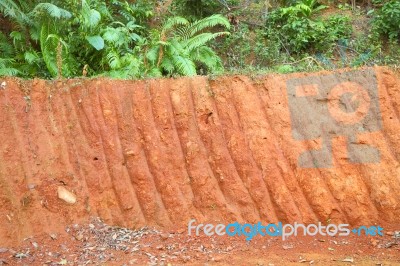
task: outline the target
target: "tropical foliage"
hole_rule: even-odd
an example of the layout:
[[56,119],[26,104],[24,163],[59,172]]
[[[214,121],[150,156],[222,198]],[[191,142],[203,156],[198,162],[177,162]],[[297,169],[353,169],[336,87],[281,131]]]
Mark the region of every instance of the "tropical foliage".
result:
[[283,72],[302,71],[330,68],[382,64],[398,65],[400,58],[400,2],[396,0],[349,1],[315,0],[278,0],[274,1],[254,0],[46,0],[0,0],[0,76],[8,75],[28,78],[39,77],[51,79],[58,78],[103,76],[117,78],[133,78],[220,73],[224,71],[259,71],[270,70]]
[[[388,37],[390,41],[395,42],[400,42],[400,1],[396,0],[391,0],[383,5],[383,7],[376,12],[376,15],[373,21],[373,27],[376,33]],[[375,11],[373,10],[369,13],[371,14]]]
[[312,16],[327,7],[322,5],[317,5],[316,0],[304,0],[292,6],[277,9],[270,13],[266,21],[265,37],[280,44],[277,48],[291,54],[298,54],[311,51],[321,52],[322,51],[330,51],[332,47],[338,40],[348,38],[352,32],[349,18],[341,15],[336,15],[326,18],[315,18]]
[[208,70],[212,73],[220,72],[223,68],[222,61],[210,47],[205,44],[221,36],[230,34],[227,32],[204,32],[205,29],[217,26],[221,26],[227,29],[231,28],[230,27],[229,21],[221,15],[215,15],[196,21],[192,23],[181,17],[174,17],[169,19],[162,28],[155,38],[156,42],[148,52],[147,57],[152,67],[158,69],[161,73],[170,74],[177,73],[183,75],[191,76],[197,74],[197,69]]
[[159,34],[154,33],[158,30],[150,31],[147,24],[153,15],[151,5],[145,5],[146,1],[139,1],[134,4],[123,1],[101,1],[97,0],[63,1],[52,1],[52,3],[44,3],[40,1],[33,1],[28,4],[24,1],[0,0],[0,10],[3,15],[12,21],[14,25],[8,34],[0,33],[0,63],[1,69],[0,75],[15,75],[25,77],[71,77],[85,75],[100,75],[121,78],[132,78],[147,75],[153,76],[178,74],[185,75],[195,75],[198,69],[205,69],[213,72],[222,70],[222,62],[214,51],[205,44],[210,41],[220,36],[228,34],[228,32],[206,32],[207,29],[219,25],[227,29],[230,25],[226,18],[216,15],[197,21],[192,22],[180,17],[172,17],[163,26]]

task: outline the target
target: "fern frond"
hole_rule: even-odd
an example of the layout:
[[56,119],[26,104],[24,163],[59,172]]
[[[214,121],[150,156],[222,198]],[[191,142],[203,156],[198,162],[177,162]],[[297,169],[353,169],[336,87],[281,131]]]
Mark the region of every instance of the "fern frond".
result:
[[230,34],[228,33],[230,32],[220,32],[216,33],[202,33],[197,35],[193,37],[187,41],[186,45],[184,45],[185,49],[189,52],[193,51],[195,49],[204,45],[208,42],[221,36]]
[[199,48],[192,52],[191,56],[193,60],[193,61],[198,62],[205,65],[210,71],[210,72],[215,73],[221,72],[223,70],[223,66],[222,61],[218,55],[209,47],[205,46],[203,46]]
[[184,25],[188,25],[190,24],[189,21],[182,17],[177,16],[175,17],[169,18],[163,27],[162,31],[162,35],[165,35],[167,32],[175,27]]
[[48,38],[49,35],[53,34],[54,30],[54,26],[49,22],[47,22],[42,25],[40,37],[41,52],[42,52],[43,59],[46,65],[48,70],[52,77],[57,77],[58,73],[56,62],[55,52],[57,47],[57,40],[54,38]]
[[183,57],[179,55],[177,55],[172,57],[172,61],[174,65],[175,65],[178,72],[179,73],[186,76],[192,76],[196,75],[196,67],[193,61],[192,61],[188,58]]
[[230,24],[228,19],[223,16],[219,14],[216,14],[209,17],[196,21],[190,25],[190,35],[191,37],[195,35],[204,29],[213,27],[219,25],[220,25],[227,29],[230,29]]
[[40,4],[36,5],[32,12],[33,15],[36,15],[40,13],[40,12],[44,12],[50,16],[50,17],[58,19],[68,19],[72,17],[72,14],[68,11],[55,5],[51,3],[38,3]]
[[6,57],[12,57],[14,53],[14,48],[11,44],[6,36],[1,31],[0,33],[0,54],[1,54]]
[[0,58],[0,68],[5,68],[10,66],[14,64],[15,63],[15,59],[11,58]]
[[39,27],[33,27],[29,28],[29,30],[30,36],[33,41],[39,41],[40,37],[41,28]]
[[191,34],[190,31],[190,27],[186,26],[180,26],[182,27],[178,27],[175,32],[175,36],[181,39],[186,40],[190,38],[191,37],[190,34]]
[[35,51],[28,51],[24,53],[24,57],[25,61],[29,64],[33,64],[38,61],[40,60],[40,58],[37,52]]
[[20,72],[18,69],[14,68],[15,60],[16,59],[10,58],[0,58],[0,76],[16,76],[21,73]]
[[17,31],[13,31],[10,33],[10,37],[12,38],[14,46],[16,46],[16,43],[18,43],[23,40],[24,37],[23,36],[21,32]]
[[127,21],[131,21],[135,19],[131,14],[129,11],[125,10],[119,10],[118,13],[120,15]]
[[18,76],[16,75],[20,74],[20,71],[18,69],[14,68],[1,68],[0,71],[0,76]]
[[146,54],[146,58],[151,62],[149,63],[155,64],[158,58],[160,47],[161,46],[156,46],[152,47]]
[[0,0],[0,13],[4,14],[4,16],[9,17],[18,23],[18,24],[23,25],[31,24],[31,20],[27,14],[23,12],[19,5],[14,1],[12,0]]
[[107,18],[111,20],[113,20],[113,18],[112,14],[110,10],[111,10],[107,5],[105,2],[101,1],[98,2],[96,7],[97,9],[100,13],[102,17]]
[[146,75],[149,77],[162,77],[162,73],[159,68],[154,68],[156,67],[152,68],[146,72]]
[[117,69],[121,67],[121,62],[119,54],[114,50],[109,50],[106,56],[106,58],[107,62],[111,69]]
[[170,74],[172,74],[174,72],[175,68],[174,64],[170,58],[165,57],[162,61],[160,65],[160,68],[164,69],[166,71]]
[[188,56],[188,52],[184,47],[184,43],[183,43],[176,39],[172,39],[166,44],[169,44],[165,46],[167,50],[168,50],[171,55],[182,55],[186,57]]

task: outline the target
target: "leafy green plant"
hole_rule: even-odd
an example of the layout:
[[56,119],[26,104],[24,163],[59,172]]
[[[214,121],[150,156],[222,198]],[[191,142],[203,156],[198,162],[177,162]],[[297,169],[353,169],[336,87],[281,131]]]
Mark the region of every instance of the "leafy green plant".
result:
[[164,25],[161,32],[154,32],[155,40],[146,55],[150,64],[149,71],[160,75],[165,73],[171,75],[176,74],[192,76],[197,74],[197,70],[201,69],[208,70],[213,73],[223,70],[222,61],[213,50],[205,44],[221,36],[230,34],[227,32],[205,32],[205,30],[216,26],[221,26],[227,29],[230,29],[230,23],[226,18],[220,15],[214,15],[203,19],[191,22],[181,17],[174,17],[169,19]]
[[249,64],[249,59],[253,51],[251,35],[251,32],[249,28],[246,24],[241,24],[230,33],[221,43],[214,43],[213,46],[218,49],[224,51],[224,61],[226,66],[231,69],[241,69],[247,67]]
[[8,37],[2,33],[1,42],[3,67],[13,74],[23,76],[32,76],[37,75],[42,76],[49,76],[44,70],[46,65],[53,76],[57,75],[57,68],[55,62],[50,60],[48,48],[53,44],[53,49],[56,49],[57,45],[53,40],[48,37],[53,33],[49,31],[55,27],[55,22],[60,19],[71,17],[71,13],[51,3],[37,3],[37,1],[28,2],[22,1],[4,0],[0,0],[0,11],[7,17],[14,22],[14,27]]
[[373,10],[369,12],[369,14],[376,13],[373,19],[373,32],[379,35],[386,36],[389,40],[393,42],[400,41],[400,1],[396,0],[392,0],[384,4],[382,8],[376,11]]
[[266,20],[265,37],[270,40],[280,44],[275,47],[281,51],[291,55],[297,55],[308,51],[313,52],[331,52],[334,45],[338,40],[348,38],[351,34],[352,30],[349,18],[341,15],[337,15],[326,18],[311,18],[312,14],[322,9],[322,6],[315,8],[315,1],[309,2],[304,1],[292,7],[283,8],[279,8],[270,13]]
[[279,9],[283,16],[286,15],[300,17],[310,17],[314,14],[328,7],[324,5],[320,5],[317,0],[301,0],[294,5],[287,7]]
[[3,70],[0,74],[10,74],[25,77],[41,76],[46,78],[53,77],[65,77],[80,76],[83,68],[89,69],[89,75],[107,75],[115,77],[135,77],[141,75],[139,70],[143,65],[143,56],[138,55],[139,46],[144,43],[142,35],[146,34],[146,28],[136,23],[136,15],[139,21],[144,21],[152,15],[147,6],[141,10],[140,3],[148,1],[137,1],[134,5],[124,1],[113,0],[109,3],[101,0],[59,1],[55,0],[50,3],[45,3],[38,1],[0,0],[0,10],[12,23],[13,27],[9,35],[1,34],[0,38],[1,64]]
[[224,11],[229,11],[232,6],[239,4],[239,0],[174,0],[172,6],[173,12],[186,17],[193,19],[197,19],[206,17],[217,13],[221,13]]

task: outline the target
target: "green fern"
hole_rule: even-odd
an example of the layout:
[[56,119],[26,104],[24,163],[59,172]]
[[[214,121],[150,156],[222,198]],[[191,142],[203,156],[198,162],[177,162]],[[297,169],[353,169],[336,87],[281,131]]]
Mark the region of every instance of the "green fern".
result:
[[55,27],[52,22],[47,22],[42,25],[40,37],[41,52],[42,52],[43,59],[46,65],[48,70],[52,77],[57,77],[58,73],[56,61],[56,56],[55,52],[57,47],[57,41],[53,38],[48,38],[49,35],[55,33]]
[[205,66],[209,71],[213,73],[221,71],[222,67],[222,61],[211,48],[207,46],[207,43],[221,36],[227,35],[230,33],[225,31],[216,33],[204,32],[205,30],[218,25],[228,29],[230,28],[229,21],[224,17],[220,15],[214,15],[191,23],[183,17],[174,17],[169,19],[163,27],[159,36],[159,41],[152,46],[147,53],[146,57],[151,63],[150,68],[159,67],[161,72],[165,72],[171,75],[176,74],[192,76],[197,74],[197,69],[201,66]]
[[191,38],[187,40],[184,46],[190,52],[198,48],[203,46],[210,41],[215,39],[218,37],[229,34],[229,32],[219,32],[217,33],[202,33]]
[[228,19],[223,16],[219,14],[216,14],[197,21],[191,24],[190,27],[190,37],[192,37],[201,31],[207,28],[211,28],[219,25],[229,30],[230,28],[230,24]]
[[172,57],[172,61],[174,65],[177,69],[177,72],[183,75],[188,76],[192,76],[196,75],[196,67],[193,61],[188,58],[178,55],[176,55]]
[[9,17],[16,22],[21,25],[25,25],[32,24],[31,20],[27,14],[22,10],[20,3],[12,0],[0,0],[0,13],[4,14],[7,17]]
[[121,62],[120,57],[116,51],[112,49],[113,50],[108,51],[108,55],[107,53],[106,58],[107,62],[111,69],[117,69],[121,67]]
[[40,15],[40,12],[44,12],[51,17],[57,19],[68,19],[72,17],[72,14],[68,11],[55,5],[51,3],[38,3],[40,4],[36,5],[32,12],[32,15],[36,16]]
[[15,60],[10,58],[0,58],[0,76],[15,76],[19,74],[20,72],[18,69],[13,67],[14,63],[15,65]]

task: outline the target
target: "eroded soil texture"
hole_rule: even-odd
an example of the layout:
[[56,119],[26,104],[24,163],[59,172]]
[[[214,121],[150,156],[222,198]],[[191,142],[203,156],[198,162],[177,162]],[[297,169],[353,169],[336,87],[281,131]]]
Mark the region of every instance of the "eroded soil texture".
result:
[[136,229],[146,226],[163,229],[176,228],[186,229],[189,219],[196,219],[198,223],[259,222],[348,223],[352,225],[378,225],[398,230],[400,213],[400,81],[397,75],[385,68],[375,68],[289,75],[203,77],[133,81],[97,79],[92,80],[80,79],[56,81],[1,79],[0,100],[0,245],[5,246],[16,245],[31,235],[50,234],[65,231],[65,227],[75,223],[88,222],[90,217],[101,217],[107,224]]

